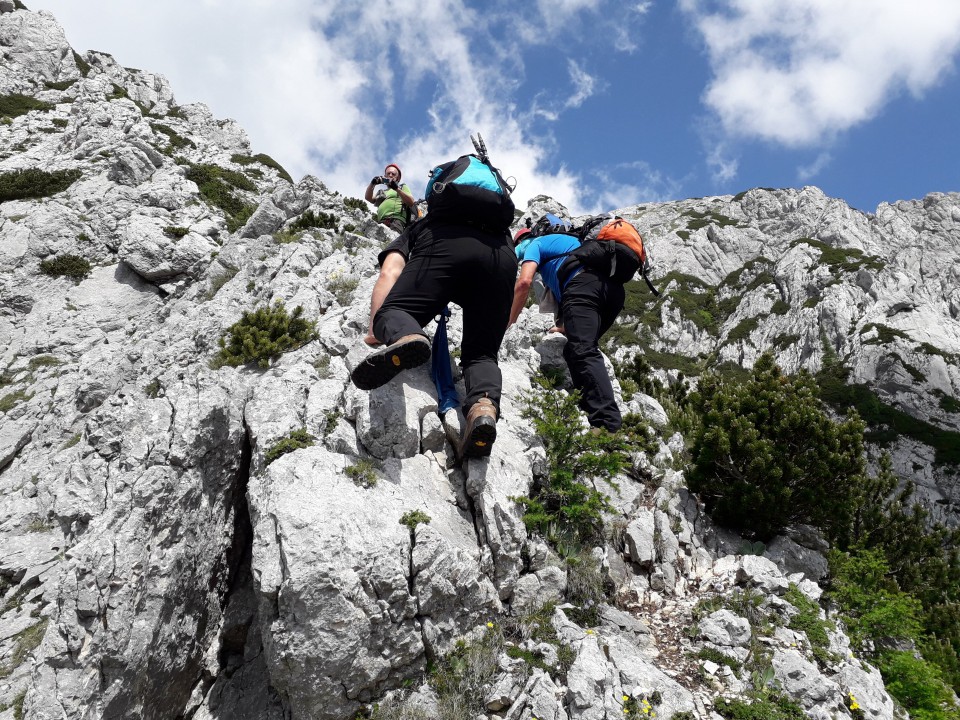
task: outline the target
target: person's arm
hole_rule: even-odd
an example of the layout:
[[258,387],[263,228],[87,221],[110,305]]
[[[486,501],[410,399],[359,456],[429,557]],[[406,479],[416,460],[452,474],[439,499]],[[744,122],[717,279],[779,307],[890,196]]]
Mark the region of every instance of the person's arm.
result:
[[366,189],[364,197],[366,201],[378,207],[382,199],[375,199],[374,194],[374,190],[380,178],[376,177],[371,180]]
[[514,324],[517,320],[526,303],[533,280],[538,267],[537,261],[525,261],[521,266],[519,275],[515,285],[513,301],[510,314],[510,319],[508,323],[508,327]]
[[409,188],[405,183],[397,186],[395,190],[402,203],[410,208],[415,204],[415,200]]

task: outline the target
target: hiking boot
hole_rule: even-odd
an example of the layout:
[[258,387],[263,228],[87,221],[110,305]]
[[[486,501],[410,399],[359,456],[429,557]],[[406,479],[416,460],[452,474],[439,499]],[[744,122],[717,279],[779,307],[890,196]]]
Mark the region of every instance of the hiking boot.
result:
[[466,418],[466,427],[460,447],[460,457],[481,457],[489,455],[496,437],[497,410],[490,398],[481,398],[471,408]]
[[384,385],[403,370],[419,366],[431,358],[431,345],[427,338],[417,333],[405,336],[368,356],[356,366],[351,375],[351,379],[355,386],[362,390],[370,390]]

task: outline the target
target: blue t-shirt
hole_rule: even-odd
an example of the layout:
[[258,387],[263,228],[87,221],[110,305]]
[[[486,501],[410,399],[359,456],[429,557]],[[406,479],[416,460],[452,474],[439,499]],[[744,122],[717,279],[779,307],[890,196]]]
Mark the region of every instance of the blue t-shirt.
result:
[[[521,241],[515,249],[521,265],[529,260],[538,263],[538,270],[545,285],[559,301],[562,297],[557,274],[560,267],[567,258],[570,251],[576,249],[580,244],[577,238],[564,234],[550,234],[527,240]],[[566,278],[567,282],[583,268],[578,267]]]

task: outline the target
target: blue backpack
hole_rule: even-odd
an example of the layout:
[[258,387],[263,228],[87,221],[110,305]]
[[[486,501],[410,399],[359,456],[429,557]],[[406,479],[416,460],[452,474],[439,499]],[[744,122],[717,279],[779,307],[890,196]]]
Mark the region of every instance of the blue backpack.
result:
[[491,165],[482,138],[478,135],[479,140],[473,140],[477,152],[437,166],[431,171],[424,195],[429,214],[446,220],[471,224],[492,232],[505,232],[514,221],[515,207],[510,195],[513,189],[503,178],[498,169]]

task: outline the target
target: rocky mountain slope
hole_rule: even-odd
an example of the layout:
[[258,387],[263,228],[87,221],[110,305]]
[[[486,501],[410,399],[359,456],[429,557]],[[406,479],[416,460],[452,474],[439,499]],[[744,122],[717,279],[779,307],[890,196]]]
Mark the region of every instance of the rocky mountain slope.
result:
[[[106,53],[75,54],[53,16],[0,0],[0,487],[0,718],[353,718],[379,702],[400,717],[452,716],[436,680],[439,668],[488,654],[483,682],[459,692],[489,718],[711,717],[719,697],[739,698],[749,686],[776,684],[812,718],[852,717],[851,695],[869,718],[893,718],[894,706],[876,670],[852,657],[846,637],[817,606],[823,545],[807,532],[777,539],[757,557],[737,538],[712,526],[676,468],[684,438],[666,435],[663,408],[639,393],[627,404],[657,426],[657,452],[637,454],[631,474],[610,490],[615,508],[608,545],[591,550],[600,578],[587,578],[524,527],[516,501],[543,472],[544,450],[522,408],[536,370],[558,366],[560,337],[545,335],[551,318],[527,309],[501,349],[505,397],[499,438],[491,458],[456,466],[448,436],[456,421],[441,417],[426,369],[367,394],[349,384],[348,371],[361,355],[376,254],[393,235],[373,222],[368,208],[308,177],[295,184],[267,155],[256,154],[236,122],[216,120],[202,104],[179,106],[162,76],[121,67]],[[821,367],[827,347],[884,400],[950,437],[960,421],[958,246],[960,194],[939,194],[861,214],[809,187],[626,208],[655,249],[660,303],[637,292],[609,351],[615,359],[641,348],[664,369],[731,361],[748,366],[767,347],[786,370]],[[217,366],[218,342],[244,313],[281,302],[318,324],[316,338],[263,368]],[[948,519],[958,498],[953,466],[938,461],[937,447],[903,436],[893,445],[900,473],[918,480]],[[577,583],[612,587],[606,602],[588,608],[563,605]],[[792,619],[811,608],[827,639],[816,644]],[[314,438],[276,459],[278,444],[300,431]],[[452,347],[460,337],[456,312],[451,325]],[[527,214],[557,203],[538,198]]]

